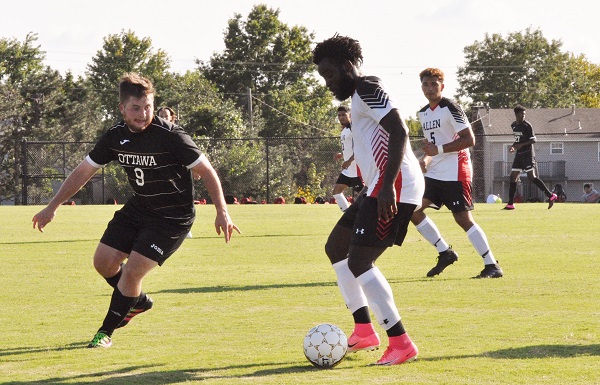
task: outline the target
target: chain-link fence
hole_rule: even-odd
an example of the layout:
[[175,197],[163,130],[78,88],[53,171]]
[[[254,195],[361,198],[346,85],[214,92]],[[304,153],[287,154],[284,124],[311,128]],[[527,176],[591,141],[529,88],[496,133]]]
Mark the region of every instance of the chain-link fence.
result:
[[[241,202],[243,198],[256,202],[271,202],[280,197],[289,202],[296,197],[304,197],[308,203],[318,198],[328,199],[331,195],[331,190],[341,168],[341,162],[334,161],[334,154],[340,151],[339,137],[319,137],[313,138],[209,139],[202,139],[195,141],[207,156],[220,177],[225,195]],[[76,167],[92,148],[95,143],[81,142],[35,142],[23,141],[21,149],[21,204],[28,205],[48,203],[66,177]],[[77,204],[123,203],[132,194],[125,173],[114,161],[102,169],[71,199]],[[208,193],[200,180],[195,186],[195,197],[199,200],[205,199],[210,202]]]
[[[312,203],[318,198],[330,200],[332,187],[340,172],[341,162],[334,160],[334,154],[340,151],[339,137],[319,137],[313,138],[199,139],[197,144],[208,157],[220,176],[225,195],[232,199],[272,203],[278,198],[283,198],[287,202],[293,202],[296,197],[304,197],[307,202]],[[535,146],[539,175],[551,191],[557,185],[561,185],[570,201],[580,201],[583,183],[591,183],[600,188],[600,136],[580,138],[547,137],[539,136]],[[93,143],[53,142],[33,142],[23,141],[21,148],[21,196],[16,201],[24,205],[47,204],[64,180],[93,147]],[[471,151],[474,169],[473,190],[475,202],[485,202],[489,194],[496,194],[506,201],[513,154],[508,151],[513,139],[512,135],[496,136],[477,135],[477,144]],[[85,187],[72,198],[76,204],[124,203],[131,193],[125,172],[114,162],[100,170]],[[546,196],[522,174],[517,189],[517,199],[524,201],[543,201]],[[196,183],[195,197],[199,200],[205,199],[210,202],[208,194],[201,181]],[[413,137],[410,142],[419,157],[422,138]]]

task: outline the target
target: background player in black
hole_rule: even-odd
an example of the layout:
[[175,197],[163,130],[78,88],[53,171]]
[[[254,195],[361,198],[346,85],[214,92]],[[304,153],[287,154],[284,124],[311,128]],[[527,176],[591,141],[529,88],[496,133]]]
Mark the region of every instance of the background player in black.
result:
[[515,136],[515,141],[509,151],[516,152],[512,167],[512,171],[510,177],[509,196],[508,203],[504,209],[507,210],[514,210],[514,196],[516,192],[517,182],[522,171],[526,172],[529,180],[537,186],[547,196],[549,204],[548,209],[552,207],[558,196],[551,192],[537,175],[537,170],[535,158],[534,144],[536,140],[532,125],[525,120],[526,108],[518,104],[514,109],[516,121],[511,124],[511,127]]
[[132,317],[151,308],[153,302],[141,289],[143,277],[156,266],[161,264],[178,249],[196,218],[193,202],[193,178],[202,178],[217,211],[215,227],[218,234],[223,232],[227,243],[234,230],[240,232],[229,216],[218,176],[210,163],[190,138],[181,128],[154,116],[154,90],[151,81],[133,73],[123,75],[119,87],[119,109],[124,119],[114,126],[103,135],[89,154],[66,179],[57,193],[46,207],[33,217],[33,227],[42,232],[45,226],[52,221],[59,206],[81,189],[102,166],[114,160],[124,168],[134,192],[132,198],[118,211],[107,227],[94,254],[94,267],[114,289],[107,314],[102,325],[88,347],[110,347],[112,343],[111,337],[114,330],[127,324]]
[[175,112],[171,107],[163,106],[164,107],[160,107],[157,111],[157,116],[166,120],[172,123],[177,124],[178,120],[177,116]]

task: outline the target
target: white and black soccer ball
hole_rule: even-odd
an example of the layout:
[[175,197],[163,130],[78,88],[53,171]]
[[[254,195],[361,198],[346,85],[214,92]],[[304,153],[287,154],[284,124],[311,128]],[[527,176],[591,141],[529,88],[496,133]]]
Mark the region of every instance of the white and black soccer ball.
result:
[[346,356],[348,345],[347,338],[344,332],[335,325],[324,323],[311,328],[305,337],[303,345],[304,349],[304,353],[306,357],[314,366],[322,368],[330,368],[335,366]]

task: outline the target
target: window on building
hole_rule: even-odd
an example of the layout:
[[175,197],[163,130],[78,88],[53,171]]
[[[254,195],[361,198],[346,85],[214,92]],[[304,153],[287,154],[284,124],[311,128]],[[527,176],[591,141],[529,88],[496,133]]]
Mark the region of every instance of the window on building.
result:
[[550,145],[550,153],[554,155],[560,155],[564,154],[564,143],[562,142],[551,142]]

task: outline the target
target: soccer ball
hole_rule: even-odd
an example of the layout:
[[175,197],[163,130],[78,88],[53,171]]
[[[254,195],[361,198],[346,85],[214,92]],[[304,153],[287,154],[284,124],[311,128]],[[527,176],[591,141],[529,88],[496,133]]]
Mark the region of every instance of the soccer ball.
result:
[[311,328],[305,337],[303,345],[304,349],[304,353],[306,357],[314,366],[324,368],[331,368],[338,364],[345,356],[348,348],[347,337],[341,329],[334,325],[325,323]]

